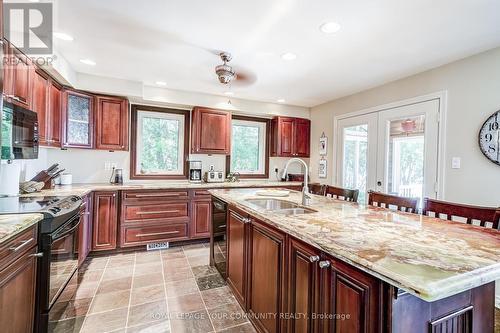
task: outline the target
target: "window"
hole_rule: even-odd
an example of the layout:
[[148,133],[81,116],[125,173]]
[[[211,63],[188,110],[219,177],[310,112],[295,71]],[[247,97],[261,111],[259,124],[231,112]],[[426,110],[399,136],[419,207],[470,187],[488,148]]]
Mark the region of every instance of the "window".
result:
[[268,178],[268,156],[269,156],[267,135],[268,131],[268,119],[263,119],[237,116],[233,116],[232,128],[231,154],[227,159],[227,169],[231,172],[239,172],[242,177],[249,178]]
[[187,151],[189,115],[188,111],[176,110],[139,106],[134,105],[132,108],[132,124],[133,128],[132,137],[131,179],[174,179],[187,178],[187,170],[186,163],[188,151]]

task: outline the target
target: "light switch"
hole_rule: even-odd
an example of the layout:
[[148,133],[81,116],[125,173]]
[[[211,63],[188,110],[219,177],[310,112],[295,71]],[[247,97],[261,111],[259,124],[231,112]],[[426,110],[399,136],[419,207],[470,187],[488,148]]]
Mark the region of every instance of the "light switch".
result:
[[452,169],[460,169],[461,167],[461,158],[459,157],[453,157],[452,160]]

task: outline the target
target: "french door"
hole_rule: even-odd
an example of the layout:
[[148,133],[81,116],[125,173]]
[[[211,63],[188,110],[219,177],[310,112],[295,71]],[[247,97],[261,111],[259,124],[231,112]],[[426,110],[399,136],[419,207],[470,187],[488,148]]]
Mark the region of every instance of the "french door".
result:
[[359,202],[366,202],[366,191],[373,190],[401,196],[422,198],[427,197],[435,198],[437,193],[437,184],[439,116],[439,99],[433,99],[428,101],[392,108],[339,120],[337,124],[337,139],[336,184],[341,187],[360,189]]

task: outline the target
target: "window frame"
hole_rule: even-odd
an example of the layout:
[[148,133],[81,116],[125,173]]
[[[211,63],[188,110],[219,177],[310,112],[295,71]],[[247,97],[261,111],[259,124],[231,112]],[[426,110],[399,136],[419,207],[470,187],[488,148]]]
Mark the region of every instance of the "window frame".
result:
[[[236,120],[256,122],[260,122],[265,123],[265,128],[266,132],[264,138],[265,142],[264,153],[264,172],[262,173],[240,174],[240,178],[249,179],[265,179],[269,178],[269,169],[270,147],[270,125],[271,119],[255,117],[243,116],[237,115],[233,115],[231,120]],[[226,155],[226,174],[231,173],[231,154]],[[232,145],[232,136],[231,138],[231,147]],[[231,125],[232,128],[232,122]]]
[[[131,107],[131,142],[130,171],[130,179],[156,180],[188,179],[189,172],[188,167],[189,146],[190,134],[190,111],[186,110],[166,108],[134,104]],[[182,174],[141,174],[139,169],[137,171],[137,156],[138,158],[137,150],[138,146],[137,142],[138,136],[138,111],[153,112],[157,112],[167,114],[184,115],[184,146],[182,149],[182,162],[183,170]]]

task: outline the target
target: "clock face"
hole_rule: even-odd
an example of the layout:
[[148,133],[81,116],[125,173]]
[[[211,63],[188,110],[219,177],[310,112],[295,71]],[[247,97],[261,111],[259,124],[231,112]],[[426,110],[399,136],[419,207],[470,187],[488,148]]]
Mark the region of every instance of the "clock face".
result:
[[497,111],[486,120],[481,129],[479,133],[479,143],[482,153],[489,159],[496,164],[500,165],[500,111]]

